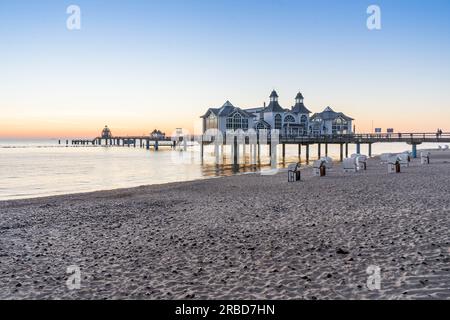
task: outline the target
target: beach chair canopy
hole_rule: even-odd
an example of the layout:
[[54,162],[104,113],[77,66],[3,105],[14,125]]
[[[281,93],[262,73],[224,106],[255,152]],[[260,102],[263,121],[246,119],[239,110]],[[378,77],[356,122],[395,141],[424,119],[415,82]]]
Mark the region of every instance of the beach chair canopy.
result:
[[357,164],[356,162],[356,158],[345,158],[343,161],[343,168],[346,169],[355,169]]
[[395,165],[396,163],[401,161],[402,159],[397,155],[393,155],[395,156],[391,156],[388,160],[388,164],[390,164]]
[[323,166],[324,166],[326,162],[324,160],[320,159],[315,161],[314,160],[313,167],[313,168],[318,169]]

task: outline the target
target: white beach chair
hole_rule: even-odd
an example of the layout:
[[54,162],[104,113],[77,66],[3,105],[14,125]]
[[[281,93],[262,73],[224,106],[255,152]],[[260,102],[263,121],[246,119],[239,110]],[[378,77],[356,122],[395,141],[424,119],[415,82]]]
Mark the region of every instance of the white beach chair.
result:
[[325,176],[326,174],[326,168],[325,161],[320,159],[321,160],[314,161],[313,166],[313,172],[314,176]]
[[367,168],[367,157],[366,155],[358,154],[352,154],[351,157],[352,158],[356,159],[357,169],[358,171],[362,169],[366,170]]
[[363,155],[359,155],[361,156],[356,157],[357,168],[358,172],[360,170],[367,170],[367,156]]
[[421,164],[430,164],[430,159],[431,153],[429,152],[421,152]]
[[324,166],[325,165],[327,169],[331,169],[333,165],[333,159],[330,157],[322,157],[320,160],[325,162]]
[[380,155],[380,159],[381,163],[388,163],[389,159],[394,155],[391,153],[384,153]]
[[343,161],[343,170],[345,173],[350,172],[357,172],[357,162],[356,158],[345,158]]
[[292,182],[299,181],[301,180],[300,165],[300,163],[295,163],[297,164],[290,164],[288,167],[288,182]]
[[402,153],[397,155],[397,156],[400,160],[399,161],[402,168],[409,167],[410,157],[409,153]]
[[396,155],[392,156],[391,156],[388,161],[388,173],[400,173],[401,171],[401,166],[400,164],[401,158]]

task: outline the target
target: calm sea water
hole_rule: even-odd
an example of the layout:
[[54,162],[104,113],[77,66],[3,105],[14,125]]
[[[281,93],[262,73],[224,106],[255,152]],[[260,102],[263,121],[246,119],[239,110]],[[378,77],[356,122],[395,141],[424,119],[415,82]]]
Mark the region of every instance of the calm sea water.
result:
[[[172,150],[168,148],[160,148],[158,152],[132,147],[77,147],[58,145],[58,140],[0,140],[0,200],[28,198],[62,194],[131,187],[143,185],[167,183],[209,178],[240,173],[256,172],[262,168],[249,165],[241,165],[237,172],[227,157],[223,165],[217,166],[214,161],[213,148],[206,149],[203,163],[201,160],[198,148],[194,146],[189,147],[187,151]],[[410,146],[403,144],[373,144],[373,154],[410,150]],[[283,164],[281,157],[279,166],[283,167],[290,163],[297,161],[297,146],[288,146],[286,148],[286,160]],[[262,149],[261,163],[268,167],[269,162],[268,147]],[[337,159],[339,155],[339,147],[329,145],[329,155]],[[437,145],[425,144],[420,148],[437,148]],[[317,155],[317,149],[311,148],[311,158]],[[349,152],[354,153],[356,148],[350,145]],[[361,152],[367,154],[367,149],[363,146]],[[225,150],[228,157],[230,150]]]

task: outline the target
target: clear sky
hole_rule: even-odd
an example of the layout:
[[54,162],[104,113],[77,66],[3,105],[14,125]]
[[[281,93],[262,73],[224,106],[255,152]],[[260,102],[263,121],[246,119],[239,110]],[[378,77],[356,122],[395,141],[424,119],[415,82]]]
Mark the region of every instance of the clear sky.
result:
[[[194,122],[210,107],[220,106],[227,100],[242,108],[261,106],[273,89],[277,89],[282,107],[290,107],[299,89],[304,94],[307,107],[314,112],[322,111],[328,105],[353,117],[358,131],[369,132],[372,127],[392,127],[399,131],[435,131],[438,127],[450,132],[450,1],[446,0],[347,0],[343,1],[325,0],[304,1],[296,0],[150,0],[106,1],[94,0],[48,1],[0,0],[0,137],[89,137],[97,135],[102,126],[109,124],[115,134],[143,134],[157,127],[170,133],[176,127],[192,128]],[[81,30],[69,31],[66,27],[66,9],[71,3],[81,7]],[[372,4],[380,5],[382,30],[369,31],[366,26],[367,7]]]

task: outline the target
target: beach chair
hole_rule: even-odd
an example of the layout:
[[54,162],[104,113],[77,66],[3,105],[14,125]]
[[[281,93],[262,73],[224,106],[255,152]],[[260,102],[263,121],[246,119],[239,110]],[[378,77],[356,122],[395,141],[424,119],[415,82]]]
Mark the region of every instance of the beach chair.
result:
[[295,163],[297,164],[290,164],[288,167],[288,182],[292,182],[299,181],[301,180],[300,165],[300,163]]
[[388,161],[388,173],[400,173],[401,171],[401,166],[400,164],[401,158],[396,155],[395,156],[391,156]]
[[326,163],[324,164],[327,169],[331,169],[333,165],[333,159],[330,157],[322,157],[320,160],[324,161]]
[[314,161],[313,166],[313,172],[314,176],[319,176],[321,177],[326,175],[326,168],[325,161],[323,160],[316,160],[318,161]]
[[401,153],[403,154],[398,154],[397,156],[399,159],[400,164],[402,168],[404,168],[409,167],[409,163],[411,158],[410,157],[409,153]]
[[357,172],[357,162],[356,158],[345,158],[343,161],[343,170],[345,173],[350,172]]
[[429,152],[421,152],[421,164],[430,164],[430,159],[431,153]]
[[358,154],[352,154],[351,157],[352,158],[356,159],[357,169],[358,171],[362,169],[365,170],[367,170],[367,157],[366,155]]
[[438,147],[438,150],[442,151],[443,149],[443,148],[440,144]]
[[388,163],[389,159],[394,155],[391,153],[385,153],[380,155],[380,159],[381,163]]

